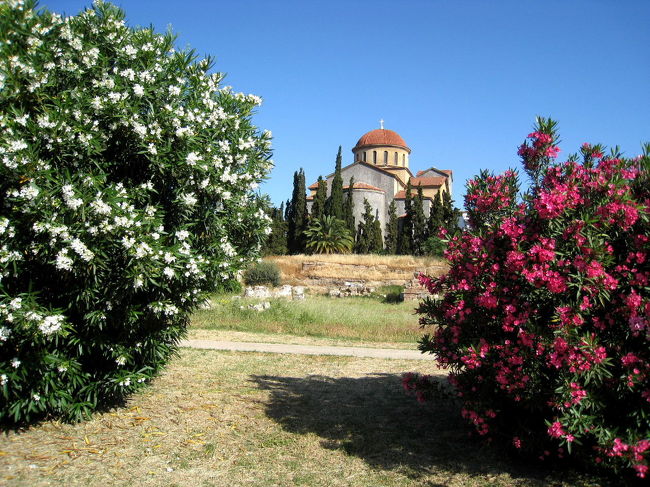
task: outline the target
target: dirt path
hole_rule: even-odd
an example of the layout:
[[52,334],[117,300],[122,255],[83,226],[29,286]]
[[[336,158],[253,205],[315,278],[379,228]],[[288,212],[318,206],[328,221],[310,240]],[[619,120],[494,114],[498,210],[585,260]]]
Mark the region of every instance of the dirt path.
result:
[[273,343],[238,342],[215,340],[193,340],[182,340],[179,346],[191,348],[237,351],[295,354],[316,355],[331,355],[391,359],[416,360],[435,360],[431,354],[423,354],[417,350],[413,350],[336,346],[310,345],[296,345]]

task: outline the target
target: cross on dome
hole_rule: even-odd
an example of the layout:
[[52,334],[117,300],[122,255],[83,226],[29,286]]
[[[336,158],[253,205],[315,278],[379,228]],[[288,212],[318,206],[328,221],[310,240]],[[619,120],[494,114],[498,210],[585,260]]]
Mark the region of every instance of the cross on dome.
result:
[[382,119],[380,119],[380,129],[382,129],[383,131],[384,127],[384,120]]

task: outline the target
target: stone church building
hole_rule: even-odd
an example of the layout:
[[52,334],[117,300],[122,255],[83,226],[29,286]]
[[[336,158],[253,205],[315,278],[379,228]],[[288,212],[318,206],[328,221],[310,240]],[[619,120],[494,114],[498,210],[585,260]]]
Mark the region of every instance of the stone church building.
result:
[[[368,132],[361,137],[353,149],[354,162],[342,168],[344,199],[351,190],[354,203],[354,214],[356,225],[361,221],[364,210],[364,198],[368,200],[380,222],[383,233],[388,221],[388,209],[391,201],[395,201],[398,217],[404,216],[407,184],[410,179],[412,187],[412,197],[417,196],[417,187],[422,186],[425,217],[428,217],[433,198],[440,198],[444,192],[452,193],[452,184],[453,178],[451,170],[442,170],[432,167],[418,171],[414,176],[410,168],[410,160],[411,150],[401,136],[392,130],[384,129],[382,120],[381,128]],[[317,182],[309,186],[310,194],[307,198],[308,208],[311,212],[311,205],[318,186]],[[329,197],[334,176],[333,172],[326,177]],[[354,178],[353,188],[349,187],[350,177]]]

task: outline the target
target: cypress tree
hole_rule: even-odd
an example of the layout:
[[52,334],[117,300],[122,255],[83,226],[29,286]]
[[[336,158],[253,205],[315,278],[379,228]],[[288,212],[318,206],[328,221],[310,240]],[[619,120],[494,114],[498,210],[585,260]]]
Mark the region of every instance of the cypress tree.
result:
[[283,202],[280,208],[271,208],[270,215],[272,220],[271,227],[271,232],[268,236],[263,251],[264,255],[285,255],[287,252],[287,223],[284,218],[284,204]]
[[397,243],[398,221],[396,210],[396,205],[393,199],[389,206],[389,219],[386,225],[385,238],[385,252],[388,254],[395,254],[397,251]]
[[458,229],[458,220],[460,213],[459,209],[454,208],[452,204],[451,195],[447,191],[442,194],[442,224],[447,230],[450,234],[454,234]]
[[433,237],[437,237],[439,229],[443,224],[443,207],[441,197],[440,195],[436,195],[432,202],[429,217],[427,223],[429,238]]
[[343,206],[343,219],[346,223],[347,228],[351,231],[354,236],[355,232],[355,224],[354,211],[353,192],[354,178],[350,177],[349,186],[346,199]]
[[414,255],[424,255],[424,246],[427,236],[427,229],[423,206],[423,192],[422,187],[418,184],[417,194],[413,202],[413,220],[412,218],[413,226],[413,251]]
[[307,224],[306,191],[304,170],[301,167],[299,171],[294,173],[294,184],[291,202],[289,210],[288,227],[288,247],[289,253],[294,254],[303,253],[305,250],[305,237],[303,232],[306,230]]
[[327,189],[327,181],[320,176],[319,175],[318,182],[318,187],[313,201],[311,215],[311,219],[321,219],[325,213],[325,209]]
[[412,238],[413,240],[413,208],[411,195],[412,187],[409,179],[406,190],[405,203],[405,215],[402,220],[402,224],[398,236],[398,254],[405,255],[411,255],[413,252]]
[[355,252],[359,254],[367,254],[371,252],[373,236],[372,237],[373,224],[375,220],[372,210],[372,208],[368,201],[364,197],[364,212],[362,216],[362,221],[358,223],[357,236],[355,248]]
[[381,225],[377,213],[372,224],[371,235],[369,249],[369,253],[382,253],[384,249],[383,244]]
[[288,199],[284,208],[284,220],[287,221],[289,220],[289,213],[291,204],[291,200]]
[[341,173],[341,165],[342,161],[341,150],[341,146],[339,146],[338,152],[336,157],[334,179],[333,177],[330,196],[327,201],[325,213],[338,219],[344,219],[343,181]]

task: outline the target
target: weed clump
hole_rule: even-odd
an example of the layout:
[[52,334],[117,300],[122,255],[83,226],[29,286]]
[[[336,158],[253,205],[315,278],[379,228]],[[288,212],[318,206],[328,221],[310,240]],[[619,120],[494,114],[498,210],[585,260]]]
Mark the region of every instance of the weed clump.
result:
[[278,286],[281,280],[280,271],[277,265],[273,262],[261,261],[263,262],[256,263],[250,266],[244,273],[244,280],[247,285],[260,285],[269,284],[273,286]]

